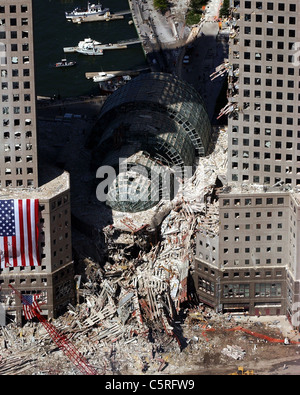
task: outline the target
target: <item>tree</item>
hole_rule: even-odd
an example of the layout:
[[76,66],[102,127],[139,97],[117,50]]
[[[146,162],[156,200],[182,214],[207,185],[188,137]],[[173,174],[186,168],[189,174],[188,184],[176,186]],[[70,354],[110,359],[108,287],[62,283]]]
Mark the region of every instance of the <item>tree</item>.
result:
[[208,0],[191,0],[190,6],[192,10],[194,13],[198,13],[202,11],[202,8],[204,5],[205,7],[208,2]]
[[168,8],[169,5],[168,0],[154,0],[154,7],[158,9],[162,12],[165,12]]
[[186,22],[188,26],[191,26],[199,23],[201,18],[203,14],[203,10],[202,8],[204,5],[205,7],[208,2],[208,0],[191,0],[190,5],[190,7],[186,16]]
[[229,0],[224,0],[223,3],[223,4],[220,10],[220,14],[221,18],[223,15],[224,17],[229,16],[229,10],[230,4]]

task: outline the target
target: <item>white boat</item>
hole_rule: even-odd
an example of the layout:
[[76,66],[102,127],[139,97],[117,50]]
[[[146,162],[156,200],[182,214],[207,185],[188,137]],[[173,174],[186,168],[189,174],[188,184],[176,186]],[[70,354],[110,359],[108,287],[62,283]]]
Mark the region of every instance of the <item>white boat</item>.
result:
[[110,94],[112,93],[119,88],[124,85],[129,81],[131,80],[131,77],[129,75],[125,75],[121,77],[115,77],[112,79],[105,81],[99,82],[99,84],[100,92],[104,94]]
[[101,45],[101,43],[90,38],[87,38],[82,41],[79,42],[78,45],[75,50],[76,50],[76,52],[86,55],[91,55],[95,56],[99,55],[103,55],[103,50],[97,46]]
[[103,15],[109,12],[109,8],[103,8],[101,4],[90,4],[90,2],[88,2],[86,8],[82,8],[78,7],[73,10],[74,11],[69,12],[65,12],[65,17],[70,20],[74,18],[84,17],[89,16]]
[[104,72],[99,72],[98,75],[94,76],[93,79],[94,82],[98,82],[107,81],[115,77],[115,74],[108,73]]

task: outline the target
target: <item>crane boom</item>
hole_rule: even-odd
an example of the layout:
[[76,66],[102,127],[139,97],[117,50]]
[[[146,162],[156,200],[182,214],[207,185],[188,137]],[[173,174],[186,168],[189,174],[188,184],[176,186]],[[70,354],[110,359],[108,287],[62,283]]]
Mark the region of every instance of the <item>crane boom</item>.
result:
[[[44,317],[32,306],[32,305],[28,306],[33,314],[42,324],[54,342],[65,354],[81,373],[88,375],[97,375],[98,373],[93,367],[89,365],[85,358],[84,358],[73,344],[69,341],[65,335],[61,333]],[[21,302],[25,302],[24,296],[9,283],[9,287],[16,293],[16,295],[20,298]]]

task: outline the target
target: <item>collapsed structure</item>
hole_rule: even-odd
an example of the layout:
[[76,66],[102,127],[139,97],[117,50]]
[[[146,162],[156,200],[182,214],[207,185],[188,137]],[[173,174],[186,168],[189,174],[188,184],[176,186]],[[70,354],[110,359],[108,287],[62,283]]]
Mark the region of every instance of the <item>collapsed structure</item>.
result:
[[[211,191],[204,186],[208,175],[212,177],[209,183],[214,184],[217,177],[216,173],[208,171],[203,161],[211,161],[207,157],[212,139],[212,129],[202,100],[198,93],[188,84],[171,75],[162,73],[147,73],[132,80],[109,97],[104,104],[89,139],[89,145],[92,150],[92,166],[110,166],[117,170],[117,176],[109,187],[107,203],[112,209],[112,223],[103,229],[107,251],[107,260],[101,268],[90,272],[95,274],[92,289],[97,295],[98,314],[90,320],[104,323],[106,317],[113,320],[117,317],[122,325],[137,320],[137,331],[145,334],[163,327],[166,334],[177,339],[182,348],[184,341],[180,334],[180,329],[173,323],[183,303],[194,294],[189,288],[190,272],[193,268],[193,257],[191,246],[195,230],[199,224],[197,215],[204,215],[205,210],[204,195]],[[118,169],[120,157],[127,160],[127,167]],[[190,177],[183,178],[185,165],[192,169]],[[153,184],[159,187],[155,199],[151,193]],[[166,190],[170,185],[172,190],[170,196]],[[80,296],[90,297],[85,291]],[[110,315],[103,314],[109,309]],[[166,180],[172,183],[167,185]]]
[[[156,341],[162,327],[165,334],[177,340],[180,347],[184,346],[186,340],[182,337],[180,327],[175,322],[185,302],[197,302],[196,292],[191,281],[191,274],[194,270],[195,235],[201,232],[212,230],[218,226],[218,187],[222,187],[227,165],[227,135],[225,130],[217,131],[218,136],[214,152],[209,155],[199,159],[194,175],[182,186],[172,202],[163,200],[150,210],[134,213],[121,213],[113,210],[113,223],[104,228],[105,240],[108,250],[107,263],[101,268],[91,264],[89,274],[92,279],[90,286],[81,291],[81,296],[87,299],[92,298],[97,307],[94,319],[106,327],[105,338],[109,338],[115,334],[123,338],[125,332],[134,325],[136,333],[151,334]],[[120,326],[116,327],[116,317]],[[107,308],[111,314],[106,315]],[[125,338],[130,341],[128,333]],[[128,324],[127,329],[123,325]]]
[[[202,99],[193,87],[181,80],[169,74],[153,72],[141,75],[116,91],[106,100],[99,116],[99,121],[95,126],[90,139],[90,145],[93,150],[93,166],[97,168],[104,165],[115,167],[118,175],[111,186],[108,194],[107,203],[115,210],[126,212],[133,212],[146,210],[156,205],[164,194],[163,187],[165,179],[170,179],[173,167],[182,168],[186,166],[194,167],[196,158],[207,154],[211,138],[211,125]],[[158,187],[154,198],[151,197],[151,185],[157,182]],[[126,159],[127,163],[124,170],[118,168],[120,158]],[[125,197],[123,191],[126,186],[129,190]],[[139,192],[141,198],[136,198]],[[176,194],[172,193],[171,200]]]

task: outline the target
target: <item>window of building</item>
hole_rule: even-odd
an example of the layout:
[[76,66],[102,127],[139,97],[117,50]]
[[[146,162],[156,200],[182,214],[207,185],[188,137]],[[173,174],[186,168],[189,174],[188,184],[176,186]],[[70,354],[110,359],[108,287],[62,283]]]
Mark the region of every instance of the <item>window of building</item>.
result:
[[28,12],[28,9],[27,5],[21,5],[21,12],[24,13]]
[[238,297],[240,298],[249,297],[250,287],[250,285],[248,284],[225,284],[223,290],[223,294],[224,298],[233,298]]
[[259,283],[255,284],[255,297],[280,297],[281,295],[281,284],[279,283],[275,283],[271,284],[267,283]]

